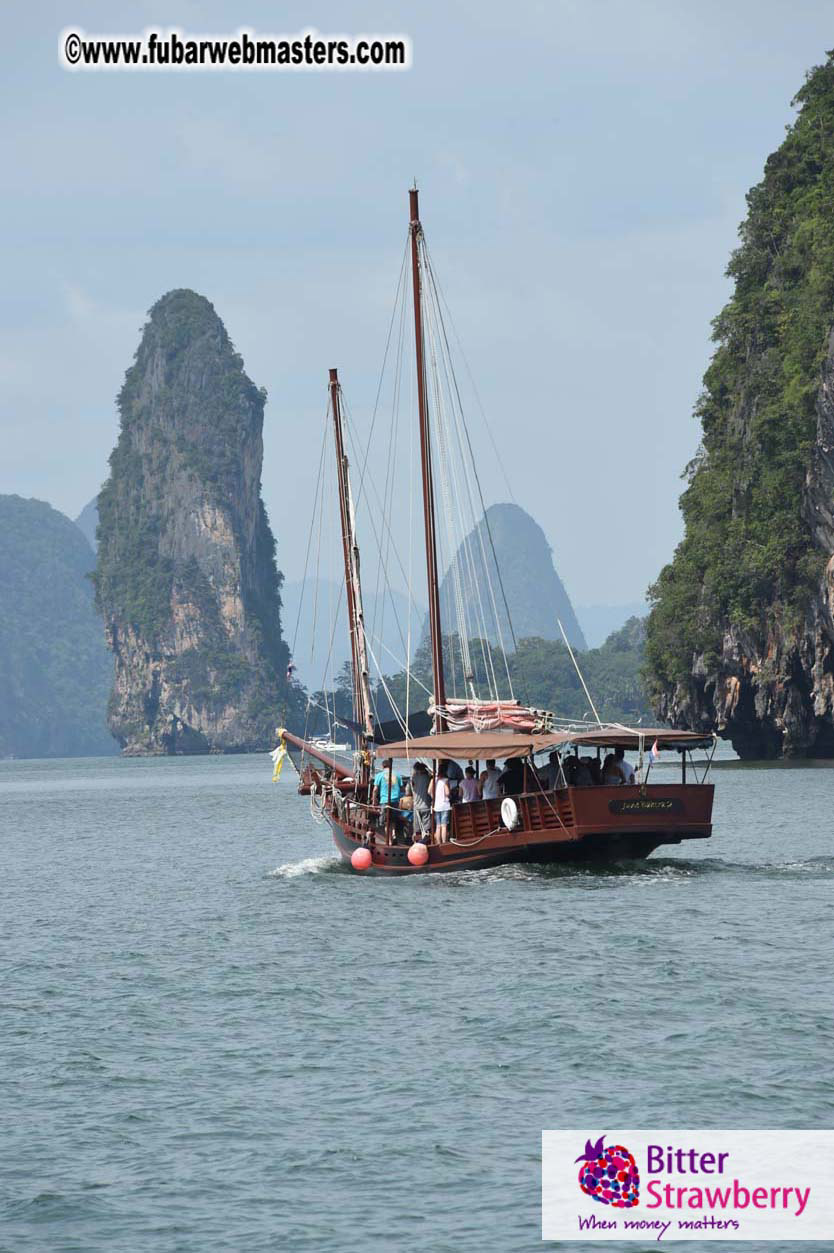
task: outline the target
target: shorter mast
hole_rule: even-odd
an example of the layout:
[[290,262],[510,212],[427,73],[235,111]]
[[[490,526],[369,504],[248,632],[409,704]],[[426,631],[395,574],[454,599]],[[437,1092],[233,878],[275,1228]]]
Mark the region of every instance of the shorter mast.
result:
[[361,587],[359,550],[356,538],[355,516],[350,484],[348,459],[345,452],[340,399],[341,393],[337,369],[331,368],[329,372],[329,386],[334,428],[345,574],[345,580],[353,678],[353,708],[354,720],[362,729],[361,735],[363,748],[373,741],[374,734]]

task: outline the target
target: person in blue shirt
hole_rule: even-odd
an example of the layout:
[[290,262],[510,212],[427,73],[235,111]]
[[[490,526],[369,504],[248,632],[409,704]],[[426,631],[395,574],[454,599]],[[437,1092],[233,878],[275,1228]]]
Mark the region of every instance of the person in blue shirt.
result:
[[[401,776],[394,772],[392,759],[387,759],[382,762],[382,768],[376,775],[374,779],[373,803],[385,806],[390,805],[397,805],[403,792],[403,786]],[[390,779],[390,797],[389,794],[389,777]]]
[[373,782],[372,804],[382,806],[381,824],[386,826],[389,815],[395,840],[401,832],[402,816],[399,803],[405,790],[401,776],[393,771],[393,759],[385,759],[382,763],[382,768],[376,775]]

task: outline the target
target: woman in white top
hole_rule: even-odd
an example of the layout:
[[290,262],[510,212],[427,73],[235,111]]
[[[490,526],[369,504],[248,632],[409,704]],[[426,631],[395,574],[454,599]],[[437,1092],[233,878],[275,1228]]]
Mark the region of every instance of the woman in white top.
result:
[[445,763],[441,763],[438,768],[437,777],[432,779],[429,790],[433,798],[433,806],[435,817],[435,833],[439,843],[445,843],[448,838],[448,826],[451,808],[450,787],[447,775],[447,767]]

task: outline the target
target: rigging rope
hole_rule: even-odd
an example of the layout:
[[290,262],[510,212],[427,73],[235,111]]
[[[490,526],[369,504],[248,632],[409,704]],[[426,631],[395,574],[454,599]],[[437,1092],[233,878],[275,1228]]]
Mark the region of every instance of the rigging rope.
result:
[[[452,369],[452,378],[469,454],[469,460],[477,487],[484,523],[489,537],[491,550],[514,647],[517,648],[517,642],[492,535],[469,431],[466,421],[456,375]],[[426,267],[440,308],[441,303],[446,307],[459,349],[466,365],[469,369],[452,317],[435,274],[425,239]],[[500,458],[470,370],[470,378],[477,397],[483,420],[493,445],[497,459],[503,470],[503,463]],[[445,330],[445,322],[441,313],[440,322],[450,361],[451,354]],[[515,499],[507,480],[507,486],[513,501]],[[509,669],[507,669],[507,678],[511,685]],[[501,648],[507,658],[502,639]],[[500,630],[500,621],[496,615],[496,621]]]
[[[471,598],[475,611],[474,631],[465,633],[489,638],[490,633],[486,628],[487,617],[481,594],[481,584],[485,583],[510,694],[513,695],[512,681],[503,634],[501,616],[498,612],[492,580],[492,567],[501,584],[508,625],[513,626],[497,560],[494,553],[492,566],[487,559],[484,543],[484,529],[491,535],[475,460],[457,381],[435,276],[426,245],[424,262],[427,279],[426,288],[429,320],[437,329],[447,389],[459,453],[455,461],[455,471],[460,467],[466,493],[456,490],[456,496],[461,506],[465,498],[469,506],[470,522],[466,525],[461,517],[461,545],[456,558],[468,568]],[[494,696],[500,695],[491,654],[483,643],[482,654],[486,675]],[[472,535],[481,550],[481,561],[479,570],[472,549]],[[476,510],[472,482],[477,486],[480,511]]]
[[[376,636],[372,636],[373,640],[381,650],[385,651],[400,668],[407,671],[407,666],[403,659],[398,657],[384,642],[384,641]],[[426,695],[431,698],[433,694],[430,688],[420,680],[416,674],[411,674],[411,681],[421,688]]]
[[402,717],[389,689],[385,678],[378,663],[369,641],[368,648],[379,675],[379,679],[394,715],[404,733],[406,738],[408,738],[408,728]]
[[[444,295],[435,274],[424,234],[418,236],[422,271],[423,309],[433,418],[430,427],[437,454],[433,459],[440,515],[435,538],[447,579],[457,638],[446,637],[453,691],[457,695],[457,660],[462,668],[463,692],[477,702],[479,685],[495,700],[499,700],[498,659],[489,640],[496,638],[511,699],[515,699],[503,628],[508,625],[513,644],[517,644],[454,364],[446,322],[447,318],[474,390],[483,421],[506,481],[506,474]],[[413,566],[416,423],[410,423],[408,470],[409,493],[407,570],[400,554],[396,532],[397,477],[400,424],[405,396],[402,378],[403,361],[412,329],[407,317],[409,232],[406,238],[367,438],[359,442],[342,392],[346,439],[360,472],[355,506],[364,501],[378,555],[375,599],[368,637],[405,670],[405,720],[397,706],[373,648],[368,647],[378,679],[370,694],[375,718],[380,722],[377,700],[383,693],[398,723],[407,731],[413,681],[430,697],[429,688],[413,673]],[[321,694],[331,733],[335,712],[334,642],[345,591],[340,579],[334,612],[334,586],[331,580],[326,593],[330,632]],[[385,474],[375,475],[371,468],[371,455],[389,364],[393,367],[392,425],[385,453]],[[320,618],[322,537],[325,526],[324,478],[327,430],[325,424],[313,508],[319,526],[316,541],[316,587],[313,609],[313,637]],[[404,632],[389,575],[398,568],[408,592],[408,621]],[[295,650],[316,526],[308,536],[302,591],[293,638]],[[406,659],[401,661],[384,640],[389,609]],[[409,370],[409,415],[414,406],[414,378]],[[323,708],[312,697],[307,704],[308,719],[311,707]],[[487,624],[495,621],[494,637]],[[495,577],[501,592],[496,596]]]
[[[504,463],[501,457],[482,401],[474,374],[470,366],[449,305],[446,299],[441,284],[432,270],[432,279],[439,295],[442,306],[445,311],[454,336],[458,351],[462,360],[478,406],[484,426],[488,435],[496,461],[501,471],[507,491],[513,503],[517,504]],[[428,256],[428,245],[426,251]]]
[[430,375],[435,406],[435,421],[432,427],[436,437],[439,454],[432,463],[440,482],[440,495],[450,558],[446,577],[452,576],[453,599],[458,629],[458,647],[460,651],[463,676],[463,689],[465,693],[471,680],[471,658],[469,649],[468,630],[462,590],[459,564],[451,539],[454,533],[453,505],[450,490],[450,451],[447,444],[447,432],[441,387],[438,375],[435,337],[432,317],[426,316],[425,323],[429,341]]
[[[475,509],[470,476],[470,458],[466,456],[461,430],[459,407],[455,402],[454,370],[447,350],[441,356],[459,453],[452,461],[452,475],[454,482],[454,497],[459,504],[458,511],[462,539],[454,560],[456,565],[461,561],[465,564],[468,584],[464,601],[473,605],[475,621],[471,627],[467,619],[466,635],[479,640],[485,675],[493,698],[497,699],[499,694],[498,685],[489,644],[489,633],[481,590],[481,581],[472,548],[472,536],[478,536],[482,552],[482,575],[490,594],[500,646],[503,650],[503,641],[492,588],[489,566],[483,551],[482,518]],[[432,305],[432,311],[437,320],[442,343],[448,351],[448,342],[442,322],[442,316],[431,281],[430,266],[428,292]],[[464,521],[462,509],[464,494],[458,485],[458,469],[462,473],[469,518]],[[512,695],[512,686],[508,671],[508,681]]]
[[[313,527],[311,527],[308,537],[302,581],[302,588],[296,618],[291,650],[291,657],[294,656],[296,647],[307,576],[309,559],[313,533]],[[325,418],[316,484],[313,506],[313,517],[315,518],[319,492],[322,486],[323,473],[327,436],[327,418]]]

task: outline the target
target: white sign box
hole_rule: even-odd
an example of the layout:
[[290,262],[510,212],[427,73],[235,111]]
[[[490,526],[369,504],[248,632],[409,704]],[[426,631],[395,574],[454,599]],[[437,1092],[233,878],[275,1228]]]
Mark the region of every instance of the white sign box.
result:
[[834,1241],[834,1130],[580,1130],[545,1130],[542,1134],[542,1234],[544,1240],[575,1241],[670,1241],[690,1240]]

